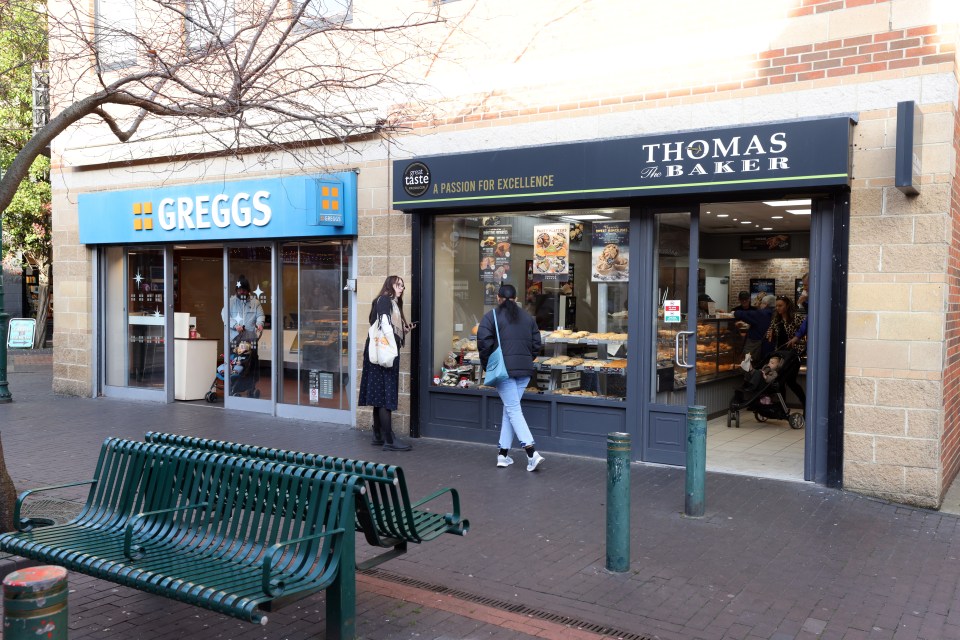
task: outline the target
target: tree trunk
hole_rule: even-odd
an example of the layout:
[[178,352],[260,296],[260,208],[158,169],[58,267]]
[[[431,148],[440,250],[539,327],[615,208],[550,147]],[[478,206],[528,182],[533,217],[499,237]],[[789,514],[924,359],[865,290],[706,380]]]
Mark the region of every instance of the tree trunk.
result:
[[17,494],[15,486],[7,470],[5,460],[2,443],[2,438],[0,438],[0,532],[9,532],[15,529],[14,521],[13,517]]

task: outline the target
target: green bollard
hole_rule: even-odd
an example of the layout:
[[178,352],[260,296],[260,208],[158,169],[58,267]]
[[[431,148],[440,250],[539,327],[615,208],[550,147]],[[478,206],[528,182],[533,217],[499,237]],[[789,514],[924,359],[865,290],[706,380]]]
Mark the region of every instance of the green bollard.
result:
[[606,570],[613,572],[624,572],[629,570],[630,554],[630,434],[615,432],[607,435],[607,510],[606,533]]
[[67,572],[64,568],[55,566],[36,566],[12,572],[3,580],[4,602],[3,640],[21,640],[41,638],[48,640],[68,640],[68,605]]
[[706,406],[689,406],[688,411],[687,429],[685,503],[685,516],[700,517],[704,515],[705,509],[705,474],[706,452]]

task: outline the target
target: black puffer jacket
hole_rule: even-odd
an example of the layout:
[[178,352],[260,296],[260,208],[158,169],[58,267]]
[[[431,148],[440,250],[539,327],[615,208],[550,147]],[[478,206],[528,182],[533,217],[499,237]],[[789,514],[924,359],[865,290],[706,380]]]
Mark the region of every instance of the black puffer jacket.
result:
[[[505,365],[511,378],[516,378],[534,375],[533,361],[542,348],[540,333],[535,320],[527,312],[518,308],[518,319],[510,323],[507,312],[497,309],[497,321]],[[492,315],[495,311],[491,311],[484,315],[478,327],[477,344],[482,365],[486,368],[488,359],[497,346],[494,322]]]

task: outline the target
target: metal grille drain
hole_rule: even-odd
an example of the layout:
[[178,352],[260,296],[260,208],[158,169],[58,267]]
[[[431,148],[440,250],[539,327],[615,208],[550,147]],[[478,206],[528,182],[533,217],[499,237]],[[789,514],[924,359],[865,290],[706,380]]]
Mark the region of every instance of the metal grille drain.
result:
[[643,635],[614,628],[607,625],[592,623],[568,616],[532,608],[522,604],[512,603],[492,598],[481,596],[416,579],[404,577],[377,569],[360,570],[359,573],[387,581],[414,587],[435,593],[446,595],[470,602],[525,616],[574,628],[621,640],[655,640],[651,636]]

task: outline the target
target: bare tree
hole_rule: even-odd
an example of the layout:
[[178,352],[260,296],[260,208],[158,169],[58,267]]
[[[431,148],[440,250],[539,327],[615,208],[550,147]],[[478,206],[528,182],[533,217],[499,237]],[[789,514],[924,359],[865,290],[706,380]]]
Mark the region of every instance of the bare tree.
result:
[[0,30],[14,6],[47,12],[49,56],[44,62],[50,74],[51,118],[35,132],[0,179],[0,211],[6,209],[33,162],[59,136],[83,119],[83,134],[102,145],[109,135],[118,142],[156,145],[151,157],[301,148],[321,142],[347,142],[375,132],[387,135],[400,129],[420,108],[415,98],[423,72],[432,61],[447,28],[433,3],[422,0],[423,13],[400,13],[393,3],[373,3],[376,15],[356,14],[349,0],[51,0],[45,8],[30,0],[0,0]]

